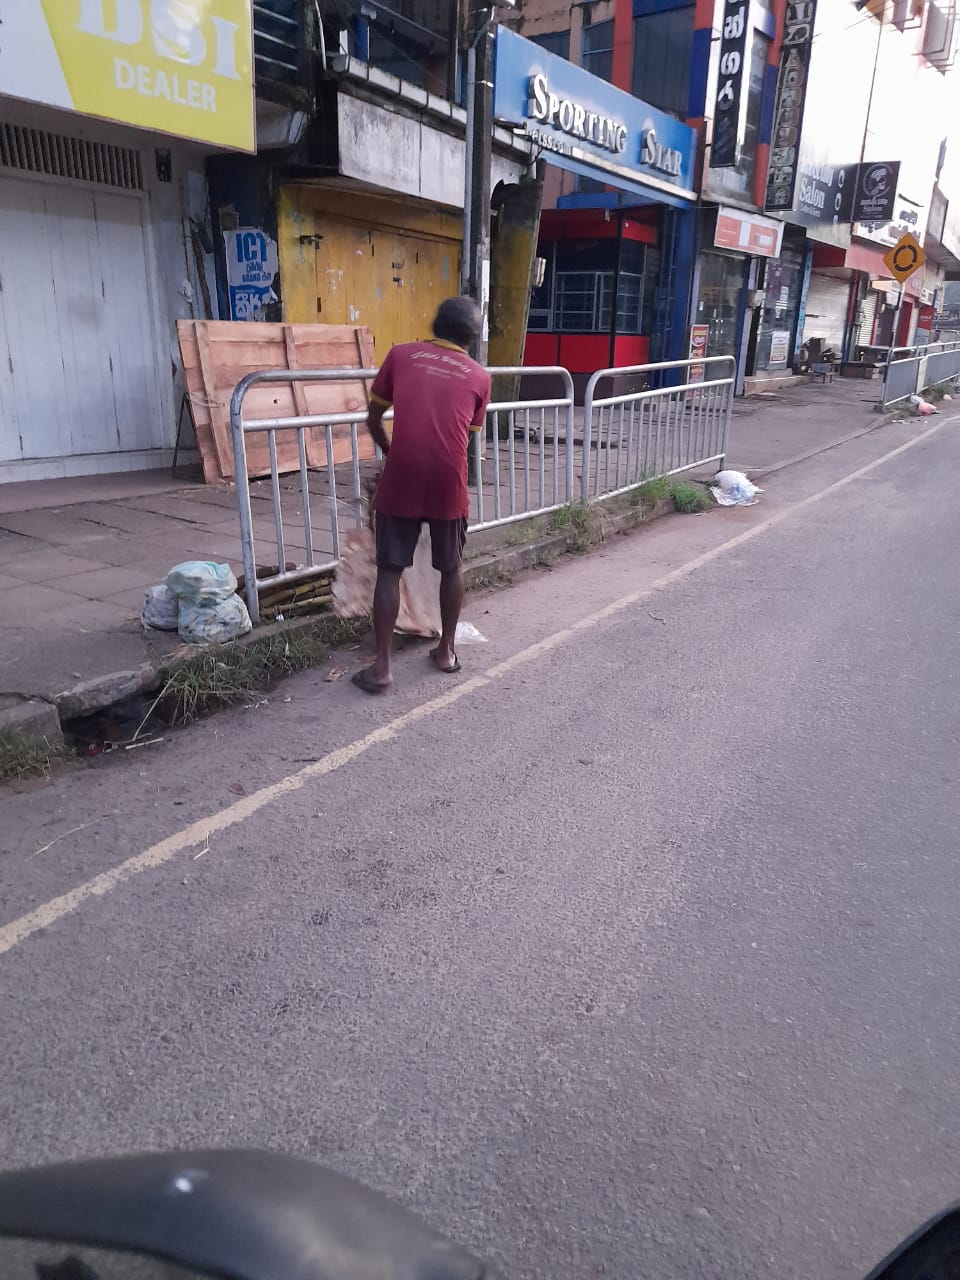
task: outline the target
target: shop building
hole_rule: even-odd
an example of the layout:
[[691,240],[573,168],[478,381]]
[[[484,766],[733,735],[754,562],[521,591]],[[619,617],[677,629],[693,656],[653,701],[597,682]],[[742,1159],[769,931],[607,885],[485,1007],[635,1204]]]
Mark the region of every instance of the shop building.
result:
[[564,364],[581,388],[597,368],[686,357],[696,217],[696,133],[683,120],[637,94],[634,84],[634,15],[629,5],[602,3],[570,9],[547,2],[525,4],[518,34],[500,28],[497,51],[495,108],[497,116],[535,142],[547,164],[538,253],[542,263],[542,280],[533,291],[526,347],[526,364]]
[[[279,271],[264,299],[262,318],[297,323],[360,325],[370,328],[379,357],[395,343],[427,336],[438,303],[460,289],[466,154],[462,74],[463,8],[438,0],[415,0],[389,5],[321,0],[304,15],[315,57],[309,110],[290,116],[285,147],[250,158],[226,157],[210,166],[211,201],[221,256],[219,282],[223,313],[242,320],[233,303],[224,247],[238,227],[261,233]],[[516,187],[532,168],[532,147],[507,128],[494,129],[491,170],[492,187]]]
[[174,445],[178,399],[175,321],[196,314],[205,287],[206,253],[195,251],[192,227],[206,240],[205,157],[217,148],[253,149],[254,133],[250,0],[214,0],[194,22],[174,5],[127,0],[122,5],[4,5],[0,57],[0,344],[0,480],[13,481],[169,465]]

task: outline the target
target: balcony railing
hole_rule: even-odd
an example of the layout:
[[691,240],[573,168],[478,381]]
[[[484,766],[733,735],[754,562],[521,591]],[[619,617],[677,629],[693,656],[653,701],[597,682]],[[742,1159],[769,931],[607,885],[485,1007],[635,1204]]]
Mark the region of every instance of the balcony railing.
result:
[[295,86],[301,81],[304,55],[303,0],[254,0],[253,11],[255,73],[258,82],[270,81]]

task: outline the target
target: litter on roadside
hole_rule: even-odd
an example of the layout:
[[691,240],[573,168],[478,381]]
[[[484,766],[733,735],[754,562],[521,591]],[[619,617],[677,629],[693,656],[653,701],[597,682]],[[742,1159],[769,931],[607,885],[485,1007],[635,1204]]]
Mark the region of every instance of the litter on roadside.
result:
[[764,491],[752,483],[744,473],[733,470],[724,470],[717,473],[711,491],[718,505],[725,506],[737,505],[742,506],[756,505],[758,501],[756,495]]
[[461,620],[456,627],[455,640],[456,645],[464,645],[486,643],[487,639],[471,622]]
[[176,630],[185,642],[193,644],[224,643],[247,633],[253,628],[245,602],[237,592],[238,582],[228,564],[201,561],[188,561],[177,565],[169,571],[163,583],[147,588],[140,620],[145,628],[167,631]]
[[910,396],[910,403],[915,407],[916,411],[919,416],[929,416],[939,413],[939,410],[931,403],[923,399],[921,396],[915,394]]

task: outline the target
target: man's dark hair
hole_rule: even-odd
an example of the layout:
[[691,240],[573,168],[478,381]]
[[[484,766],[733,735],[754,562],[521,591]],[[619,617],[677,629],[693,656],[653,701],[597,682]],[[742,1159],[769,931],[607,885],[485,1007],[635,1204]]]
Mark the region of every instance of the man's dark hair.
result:
[[451,342],[465,348],[469,347],[480,334],[482,326],[482,318],[480,309],[474,301],[467,297],[455,297],[447,299],[440,304],[433,323],[433,334],[438,339]]

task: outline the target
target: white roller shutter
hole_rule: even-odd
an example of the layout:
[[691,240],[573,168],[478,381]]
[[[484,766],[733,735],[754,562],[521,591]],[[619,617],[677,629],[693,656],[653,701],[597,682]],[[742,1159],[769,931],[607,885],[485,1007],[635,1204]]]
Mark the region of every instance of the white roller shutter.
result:
[[814,271],[810,278],[805,313],[803,336],[804,341],[814,338],[821,339],[826,347],[838,352],[842,350],[847,317],[851,281],[820,274]]
[[857,328],[854,346],[859,347],[871,345],[878,301],[878,294],[876,290],[869,289],[860,304],[857,317]]
[[123,457],[152,451],[163,443],[157,347],[152,317],[152,277],[148,255],[149,202],[144,187],[140,153],[133,149],[0,122],[0,480],[63,474],[65,463],[71,474],[119,469]]

